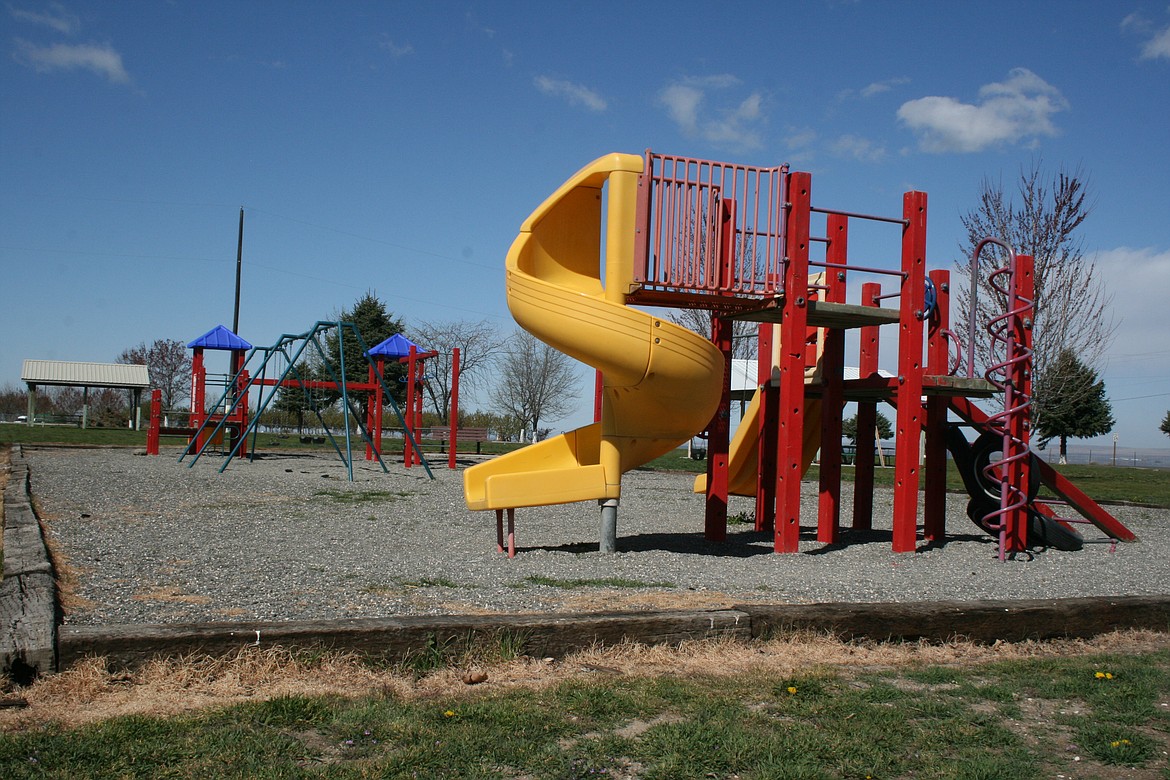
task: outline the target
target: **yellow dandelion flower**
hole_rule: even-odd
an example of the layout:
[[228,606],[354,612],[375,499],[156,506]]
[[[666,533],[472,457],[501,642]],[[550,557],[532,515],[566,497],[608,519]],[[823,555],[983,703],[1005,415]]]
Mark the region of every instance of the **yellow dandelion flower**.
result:
[[1113,679],[1113,675],[1112,674],[1107,672],[1104,676],[1105,676],[1105,679],[1109,679],[1109,680]]
[[786,691],[790,694],[796,694],[798,689],[794,686],[789,686]]
[[452,710],[448,710],[444,712],[444,716],[448,718],[450,718],[454,717],[456,713]]
[[1098,679],[1104,679],[1106,675],[1104,672],[1098,671],[1095,674],[1095,678]]

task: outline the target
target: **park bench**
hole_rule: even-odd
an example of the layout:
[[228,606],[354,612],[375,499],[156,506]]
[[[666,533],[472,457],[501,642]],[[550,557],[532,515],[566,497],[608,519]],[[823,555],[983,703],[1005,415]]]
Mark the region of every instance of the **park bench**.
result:
[[[482,454],[481,449],[482,442],[489,441],[488,429],[480,427],[459,427],[457,431],[457,437],[459,441],[464,442],[474,441],[476,445],[476,454]],[[428,432],[422,437],[439,441],[441,452],[445,451],[445,447],[451,438],[451,430],[449,426],[435,426],[430,428]]]

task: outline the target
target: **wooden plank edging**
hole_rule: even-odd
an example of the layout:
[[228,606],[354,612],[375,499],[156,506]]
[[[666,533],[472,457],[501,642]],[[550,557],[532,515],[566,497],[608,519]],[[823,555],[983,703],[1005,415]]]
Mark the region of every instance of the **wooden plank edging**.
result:
[[497,641],[504,635],[524,653],[537,657],[558,656],[597,644],[611,645],[626,641],[647,644],[672,644],[713,637],[728,637],[743,641],[795,631],[823,633],[846,639],[945,641],[958,638],[979,642],[1088,637],[1127,627],[1170,632],[1170,596],[1001,601],[769,605],[749,604],[726,610],[606,613],[569,615],[545,614],[470,616],[457,615],[314,621],[156,625],[61,626],[58,651],[62,669],[88,656],[105,656],[114,666],[135,666],[152,657],[197,654],[227,655],[248,647],[327,648],[397,661],[438,647],[457,650],[474,643]]
[[536,657],[557,656],[597,644],[611,645],[626,641],[650,644],[674,644],[693,639],[729,636],[745,641],[752,637],[749,616],[735,610],[643,612],[572,615],[533,614],[474,616],[418,616],[343,620],[157,625],[61,626],[58,647],[60,667],[65,668],[88,656],[105,656],[114,666],[135,666],[154,656],[197,654],[226,655],[248,647],[325,648],[398,661],[434,648],[454,650],[479,642],[506,641],[522,646],[522,652]]
[[57,611],[55,579],[40,525],[32,508],[29,487],[29,470],[19,447],[14,446],[11,451],[9,480],[4,491],[4,514],[3,531],[4,553],[3,577],[0,581],[0,676],[7,676],[19,682],[29,682],[40,674],[49,673],[57,669]]

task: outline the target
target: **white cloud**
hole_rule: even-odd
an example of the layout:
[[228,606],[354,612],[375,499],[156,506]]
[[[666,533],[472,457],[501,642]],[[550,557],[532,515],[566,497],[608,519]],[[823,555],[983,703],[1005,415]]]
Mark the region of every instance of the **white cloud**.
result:
[[900,77],[872,83],[868,85],[860,91],[860,95],[864,98],[868,98],[891,90],[893,87],[902,85],[908,83],[909,79],[904,77]]
[[1167,27],[1154,35],[1151,39],[1144,44],[1142,48],[1142,59],[1152,59],[1161,58],[1170,59],[1170,27]]
[[906,102],[898,110],[897,117],[919,136],[919,147],[926,152],[976,152],[996,144],[1034,140],[1039,136],[1054,136],[1057,131],[1051,120],[1052,114],[1068,109],[1068,102],[1057,89],[1026,68],[1011,69],[1007,81],[988,84],[981,88],[978,103],[964,103],[952,97],[930,96]]
[[115,83],[127,83],[131,80],[123,65],[121,55],[109,45],[81,44],[77,45],[57,44],[46,46],[37,46],[24,40],[17,40],[16,60],[40,72],[50,72],[81,69],[90,71]]
[[753,92],[737,103],[709,111],[706,106],[710,93],[728,90],[740,85],[739,79],[729,74],[719,74],[705,77],[684,79],[663,88],[658,95],[658,102],[665,107],[668,115],[685,135],[704,139],[718,146],[740,150],[757,148],[762,145],[756,126],[764,121],[763,98],[761,92]]
[[885,158],[886,152],[885,148],[863,137],[852,134],[847,134],[839,137],[829,144],[830,151],[837,156],[851,158],[865,162],[877,162]]
[[1130,30],[1141,36],[1149,38],[1142,44],[1140,59],[1156,59],[1161,58],[1170,59],[1170,26],[1156,31],[1152,22],[1140,13],[1134,13],[1127,16],[1120,25],[1123,30]]
[[544,76],[539,76],[534,79],[535,86],[544,94],[565,99],[571,105],[580,105],[592,111],[601,112],[607,110],[607,103],[603,97],[595,91],[587,87],[564,80],[559,80]]
[[76,15],[69,13],[60,3],[53,3],[46,12],[42,13],[10,7],[9,10],[12,17],[18,21],[45,26],[65,35],[71,35],[77,33],[80,28],[80,20]]
[[409,43],[397,43],[386,36],[382,36],[378,44],[380,48],[386,51],[396,59],[409,55],[414,51],[413,46]]

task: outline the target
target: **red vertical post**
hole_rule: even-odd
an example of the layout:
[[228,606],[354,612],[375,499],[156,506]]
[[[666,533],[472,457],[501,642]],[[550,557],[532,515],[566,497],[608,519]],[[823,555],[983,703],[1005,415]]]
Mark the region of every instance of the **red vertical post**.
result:
[[[204,347],[197,347],[193,349],[192,364],[192,377],[191,410],[189,425],[192,429],[198,429],[202,424],[205,418],[206,398],[206,370],[204,362]],[[188,454],[195,454],[201,446],[201,442],[198,437],[193,436],[189,443]]]
[[922,404],[922,394],[924,367],[923,354],[927,198],[924,192],[909,192],[904,195],[904,225],[902,245],[902,282],[899,313],[899,352],[898,361],[893,532],[893,552],[913,552],[917,546],[918,497],[920,482],[920,461],[924,411]]
[[1017,255],[1015,265],[1015,272],[1012,276],[1013,293],[1011,305],[1014,312],[1009,325],[1011,335],[1007,357],[1010,361],[1005,404],[1020,410],[1007,418],[1007,436],[1004,458],[1007,463],[1007,481],[1020,492],[1016,501],[1012,502],[1013,508],[1003,516],[1006,527],[1004,552],[1010,553],[1025,551],[1028,520],[1025,498],[1028,489],[1030,464],[1029,449],[1029,411],[1025,407],[1031,396],[1031,370],[1032,324],[1034,316],[1034,263],[1032,255]]
[[[423,460],[421,448],[421,444],[417,438],[422,427],[424,394],[422,382],[425,369],[425,359],[416,359],[415,365],[416,375],[414,420],[413,418],[412,430],[416,437],[415,460],[416,464],[421,464]],[[450,446],[456,446],[453,439]]]
[[377,375],[381,377],[383,381],[377,381],[374,391],[374,405],[375,409],[374,424],[372,435],[375,447],[379,456],[383,456],[382,439],[383,420],[385,399],[383,387],[383,383],[385,376],[385,364],[384,357],[380,355],[376,357]]
[[[937,395],[930,395],[926,401],[926,413],[924,451],[924,518],[923,537],[929,541],[941,541],[945,535],[947,457],[945,443],[948,404],[947,399]],[[929,320],[927,332],[927,370],[929,374],[939,376],[948,374],[948,342],[944,334],[949,328],[949,270],[936,270],[929,273],[935,292],[936,310]]]
[[[823,345],[822,358],[822,397],[818,516],[818,541],[829,545],[839,541],[842,456],[841,439],[842,435],[843,387],[845,354],[844,330],[827,328],[822,330]],[[825,300],[834,303],[844,303],[846,295],[846,272],[844,268],[847,262],[848,218],[833,213],[827,219],[827,236],[829,241],[826,253],[827,264]]]
[[708,541],[724,541],[726,537],[727,507],[729,490],[730,386],[732,335],[732,321],[719,317],[712,317],[712,341],[724,355],[724,368],[720,403],[708,428],[707,473],[707,484],[704,533]]
[[238,457],[246,457],[248,453],[248,442],[245,434],[248,428],[250,413],[248,394],[249,373],[243,369],[247,358],[243,350],[232,350],[231,354],[232,372],[233,376],[237,376],[235,393],[239,400],[235,414],[235,419],[237,426],[235,435],[229,438],[229,446],[234,447],[238,438],[239,440]]
[[601,420],[603,398],[604,390],[604,376],[602,370],[598,369],[595,372],[594,414],[593,421],[598,424]]
[[[874,469],[874,451],[878,443],[876,433],[877,410],[875,401],[859,401],[857,405],[853,516],[852,527],[857,530],[868,530],[872,528]],[[879,376],[879,326],[871,325],[860,328],[859,373],[860,378],[875,378]],[[879,283],[867,282],[862,285],[862,305],[867,306],[877,306],[881,288]]]
[[758,417],[758,454],[755,519],[755,531],[774,532],[776,488],[776,460],[778,417],[778,386],[772,382],[772,365],[773,347],[776,327],[770,323],[761,323],[758,328],[757,371],[758,391],[761,395]]
[[457,347],[452,349],[452,380],[449,418],[450,434],[450,444],[448,458],[449,469],[454,470],[456,466],[456,453],[458,437],[458,424],[459,410],[458,406],[460,365],[460,351]]
[[148,430],[146,450],[147,455],[153,455],[157,456],[159,453],[159,441],[161,421],[161,389],[153,389],[151,394],[150,409],[150,422]]
[[414,447],[412,443],[414,436],[413,415],[414,405],[415,385],[414,381],[417,349],[412,345],[409,349],[407,359],[407,375],[405,412],[403,416],[404,430],[403,440],[404,452],[404,466],[408,468],[412,467],[414,462]]
[[774,547],[776,552],[797,552],[799,548],[800,520],[800,506],[805,408],[805,346],[807,327],[808,270],[811,198],[811,175],[805,172],[793,172],[786,180],[789,213],[787,222],[785,284],[780,325],[779,398],[776,493],[777,501]]
[[366,417],[365,424],[371,440],[366,442],[365,451],[365,459],[368,461],[373,459],[373,446],[372,441],[374,428],[376,423],[375,398],[374,386],[377,381],[374,371],[374,365],[371,363],[368,368],[367,375],[367,384],[372,388],[367,392],[366,399]]

